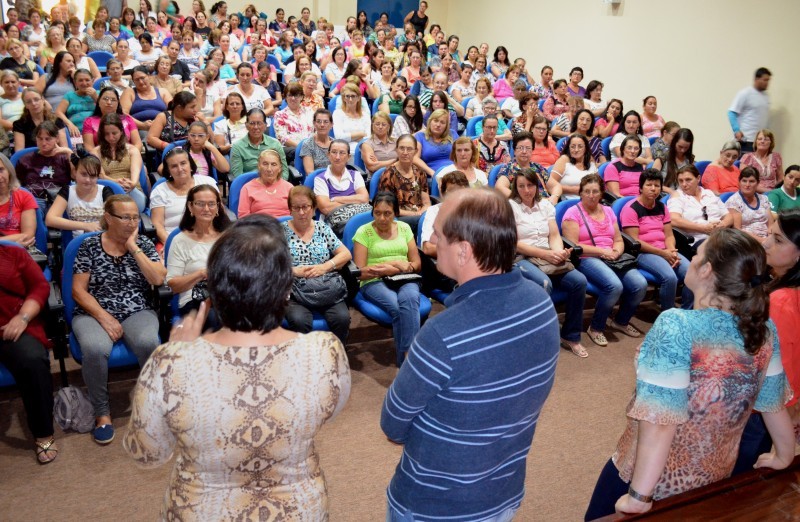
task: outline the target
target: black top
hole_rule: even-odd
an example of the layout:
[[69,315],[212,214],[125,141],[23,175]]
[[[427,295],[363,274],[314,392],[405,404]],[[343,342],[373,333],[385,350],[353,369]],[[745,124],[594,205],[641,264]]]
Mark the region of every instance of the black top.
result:
[[181,81],[184,82],[190,81],[190,71],[187,65],[182,60],[177,60],[172,66],[170,74],[173,75],[181,75]]
[[409,22],[414,26],[417,33],[422,33],[424,36],[424,33],[429,21],[429,17],[427,15],[423,17],[418,17],[418,11],[414,10],[413,14]]
[[16,60],[10,57],[5,57],[0,63],[0,69],[5,70],[13,70],[18,75],[20,79],[29,80],[33,80],[33,73],[37,70],[34,62],[30,60],[26,60],[23,64],[19,64]]
[[[36,126],[30,118],[21,118],[13,123],[12,126],[13,132],[21,132],[25,137],[25,148],[33,147],[37,146],[35,137],[33,133]],[[53,121],[59,129],[65,128],[65,125],[61,119],[57,118]]]

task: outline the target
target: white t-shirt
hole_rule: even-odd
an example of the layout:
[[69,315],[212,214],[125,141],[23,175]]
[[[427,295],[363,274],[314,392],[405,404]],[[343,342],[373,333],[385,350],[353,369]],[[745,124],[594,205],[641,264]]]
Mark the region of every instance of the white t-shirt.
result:
[[[164,207],[165,211],[165,225],[166,233],[169,234],[178,227],[186,206],[187,195],[179,195],[170,189],[168,183],[165,182],[160,184],[152,190],[150,197],[150,209],[155,208]],[[200,175],[193,175],[194,186],[205,184],[217,188],[217,183],[212,177]]]
[[479,100],[476,96],[469,101],[467,105],[467,109],[473,109],[473,116],[483,116],[484,114],[482,104],[482,100]]
[[[585,176],[593,173],[597,173],[597,168],[593,162],[587,170],[580,170],[575,164],[568,162],[565,167],[563,174],[562,172],[560,183],[564,186],[570,186],[579,187],[581,181]],[[577,199],[580,197],[576,194],[565,194],[561,196],[563,200]]]
[[352,184],[354,193],[366,185],[360,172],[347,170],[346,168],[339,181],[333,174],[328,166],[324,174],[317,176],[314,181],[314,195],[330,197],[329,189],[326,180],[329,180],[331,185],[337,190],[344,191],[348,189]]
[[[207,260],[214,242],[199,242],[192,239],[184,233],[180,233],[176,235],[171,244],[167,261],[167,272],[166,281],[168,282],[175,277],[191,274],[207,267]],[[180,293],[179,299],[179,306],[185,306],[191,299],[192,292],[191,289]]]
[[[609,148],[611,155],[611,161],[613,161],[620,158],[614,153],[614,149],[621,146],[622,143],[627,135],[623,132],[619,132],[615,134],[610,143]],[[641,142],[641,146],[640,157],[644,155],[645,151],[646,150],[650,149],[650,143],[648,138],[640,134],[638,136]]]
[[353,140],[351,136],[357,132],[363,132],[365,138],[371,137],[371,121],[369,111],[364,111],[362,106],[362,114],[360,118],[353,118],[345,114],[344,110],[338,109],[333,112],[333,123],[334,135],[336,139],[343,139],[349,142],[350,148],[350,154],[354,154],[357,140]]
[[518,240],[523,242],[528,245],[540,248],[549,248],[549,222],[555,219],[555,207],[546,199],[542,199],[531,208],[510,199],[510,201],[514,214],[517,225]]
[[245,103],[246,112],[254,108],[258,108],[263,110],[267,103],[270,103],[272,99],[267,90],[263,86],[253,84],[253,92],[248,98],[241,90],[238,84],[232,87],[229,92],[236,92],[242,95]]
[[753,142],[759,130],[767,128],[768,124],[769,110],[769,98],[766,91],[759,91],[752,86],[739,91],[735,97],[729,110],[737,114],[740,129],[744,136],[744,141]]
[[428,208],[426,212],[421,231],[421,243],[423,246],[425,242],[429,242],[432,236],[434,228],[434,222],[438,214],[441,207],[441,202]]
[[520,108],[519,101],[512,97],[510,97],[505,99],[501,106],[501,111],[510,111],[513,118],[519,117],[522,113]]

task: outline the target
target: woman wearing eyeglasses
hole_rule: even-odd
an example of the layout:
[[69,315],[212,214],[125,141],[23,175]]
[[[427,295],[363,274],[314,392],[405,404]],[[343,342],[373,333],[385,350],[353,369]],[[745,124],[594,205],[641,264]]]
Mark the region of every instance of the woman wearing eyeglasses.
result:
[[349,143],[350,149],[350,154],[354,153],[356,144],[363,138],[369,138],[371,135],[371,123],[369,111],[363,111],[361,100],[361,93],[357,86],[348,83],[343,87],[341,96],[343,101],[341,108],[336,109],[333,114],[333,126],[336,139],[342,139]]
[[[208,185],[199,185],[192,188],[187,195],[187,203],[179,227],[181,231],[173,238],[166,261],[167,269],[166,281],[173,292],[179,294],[179,314],[182,318],[192,310],[196,310],[205,299],[201,289],[205,287],[207,278],[206,263],[212,247],[220,236],[231,224],[222,204],[218,191]],[[219,326],[212,311],[207,322],[210,326]]]
[[[289,191],[288,204],[292,219],[282,224],[292,258],[294,278],[318,278],[330,273],[334,273],[353,259],[349,251],[334,234],[327,224],[313,219],[317,206],[317,200],[312,190],[304,186],[296,186]],[[350,317],[347,305],[344,298],[334,303],[313,307],[301,304],[296,294],[292,293],[286,309],[286,318],[289,330],[308,334],[312,329],[313,318],[312,312],[316,311],[323,315],[331,331],[345,345],[349,330]]]
[[113,343],[123,339],[136,356],[140,366],[144,365],[152,351],[158,346],[158,316],[149,306],[151,286],[162,284],[167,271],[150,240],[138,235],[139,215],[137,205],[128,195],[113,195],[105,203],[101,226],[103,233],[86,239],[79,248],[74,265],[73,296],[77,305],[71,327],[83,354],[82,375],[88,389],[96,420],[93,437],[98,444],[108,444],[114,439],[114,431],[110,411],[107,384],[108,360]]
[[166,182],[160,184],[153,189],[150,196],[151,217],[159,243],[163,244],[171,232],[178,227],[184,211],[189,190],[198,185],[210,185],[216,189],[216,182],[212,177],[195,174],[196,170],[196,164],[187,151],[177,146],[167,154],[164,161]]

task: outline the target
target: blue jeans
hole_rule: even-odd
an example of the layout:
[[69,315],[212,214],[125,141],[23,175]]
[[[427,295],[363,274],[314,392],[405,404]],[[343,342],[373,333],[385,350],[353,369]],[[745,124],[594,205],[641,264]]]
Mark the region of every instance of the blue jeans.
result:
[[402,357],[409,349],[414,338],[420,329],[419,297],[420,295],[418,283],[408,283],[404,285],[396,292],[388,288],[382,280],[364,285],[361,290],[365,297],[377,305],[391,316],[393,333],[397,352],[398,362],[402,361]]
[[[391,505],[387,503],[387,509],[386,522],[415,522],[414,514],[409,511],[402,513],[394,509]],[[482,522],[511,522],[518,508],[508,508],[498,515],[481,521]]]
[[597,332],[601,332],[605,330],[607,320],[611,313],[615,304],[620,301],[620,306],[615,318],[616,323],[624,326],[628,324],[645,295],[647,288],[647,282],[639,271],[635,269],[628,270],[621,277],[600,259],[591,257],[581,259],[579,270],[599,291],[597,302],[591,324],[591,329]]
[[579,342],[582,329],[582,321],[586,295],[587,281],[585,276],[576,269],[560,275],[549,276],[525,258],[517,262],[517,266],[524,277],[543,287],[548,294],[552,294],[553,289],[557,288],[568,294],[565,306],[565,318],[561,330],[561,338],[571,342]]
[[[665,259],[655,254],[641,253],[638,259],[638,266],[654,275],[657,279],[660,287],[659,292],[659,301],[662,312],[674,307],[677,287],[678,283],[684,281],[690,262],[683,255],[679,254],[680,263],[676,268],[672,268]],[[681,308],[687,310],[692,309],[694,296],[690,289],[684,285],[682,292],[682,303]]]

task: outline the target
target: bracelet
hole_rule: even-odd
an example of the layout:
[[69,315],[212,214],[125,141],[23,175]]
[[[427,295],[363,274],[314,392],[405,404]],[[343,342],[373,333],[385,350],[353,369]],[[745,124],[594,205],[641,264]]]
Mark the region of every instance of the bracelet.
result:
[[130,254],[133,256],[137,256],[136,255],[142,252],[142,249],[138,249]]
[[20,315],[22,320],[27,324],[30,322],[30,317],[25,313],[21,313]]
[[640,502],[646,503],[650,503],[654,500],[652,495],[645,496],[635,491],[632,486],[629,486],[628,495],[632,498]]
[[328,261],[332,264],[333,268],[334,271],[335,269],[336,271],[337,267],[334,261],[333,260],[334,259],[332,259]]

